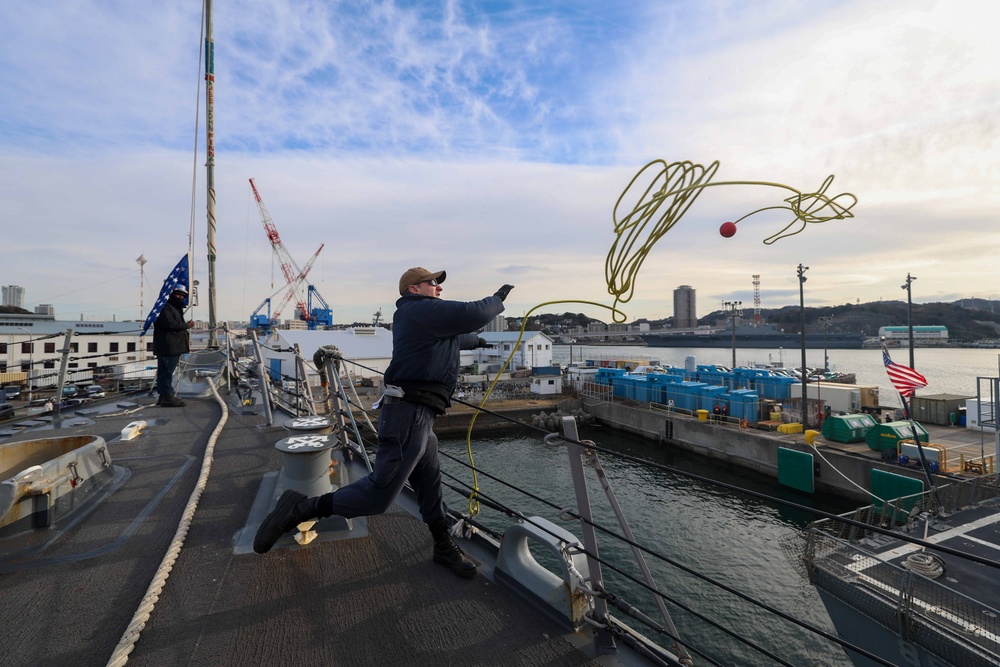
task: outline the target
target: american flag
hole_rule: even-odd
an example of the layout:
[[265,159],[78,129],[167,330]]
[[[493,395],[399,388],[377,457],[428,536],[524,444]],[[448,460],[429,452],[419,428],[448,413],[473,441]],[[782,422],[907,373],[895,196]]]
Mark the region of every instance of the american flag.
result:
[[173,290],[178,287],[183,287],[189,290],[189,263],[188,256],[184,255],[164,281],[158,297],[144,323],[140,336],[144,335],[149,328],[154,324]]
[[916,389],[924,387],[928,384],[925,377],[911,368],[893,362],[890,357],[886,348],[883,345],[883,359],[886,370],[891,382],[897,390],[903,397],[907,398],[911,397]]

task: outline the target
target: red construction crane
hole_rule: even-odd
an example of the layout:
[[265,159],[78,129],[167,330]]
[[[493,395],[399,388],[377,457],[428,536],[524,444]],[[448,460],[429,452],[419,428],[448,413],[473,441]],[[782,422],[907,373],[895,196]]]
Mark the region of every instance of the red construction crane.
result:
[[[272,314],[270,320],[272,323],[276,322],[281,312],[293,296],[297,296],[298,290],[305,281],[306,277],[312,266],[325,244],[321,244],[319,248],[307,263],[305,267],[290,285],[287,293]],[[299,297],[298,306],[302,312],[308,314],[308,308]]]
[[[276,227],[256,187],[253,178],[249,180],[260,214],[263,226],[290,290],[289,296],[282,302],[286,304],[292,295],[298,296],[297,306],[302,315],[304,321],[309,321],[310,315],[306,302],[302,297],[297,295],[298,288],[304,281],[313,262],[323,247],[322,245],[307,265],[304,271],[299,268],[283,245]],[[277,313],[272,317],[272,321],[277,318]]]

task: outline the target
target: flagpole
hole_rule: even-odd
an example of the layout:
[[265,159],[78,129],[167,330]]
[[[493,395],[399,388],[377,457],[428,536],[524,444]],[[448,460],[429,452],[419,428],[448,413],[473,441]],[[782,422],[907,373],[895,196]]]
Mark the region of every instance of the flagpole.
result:
[[[891,373],[890,378],[900,397],[906,417],[910,424],[913,439],[917,449],[920,461],[922,467],[938,508],[939,515],[943,512],[943,508],[938,489],[931,472],[920,440],[920,436],[911,410],[903,391],[902,392]],[[882,343],[882,350],[887,366],[891,363],[884,337]],[[915,395],[915,386],[906,387],[911,398]],[[894,368],[899,366],[892,363]]]
[[921,464],[928,482],[933,492],[938,508],[939,515],[943,511],[943,507],[936,484],[934,480],[922,446],[920,440],[920,436],[917,430],[917,426],[905,397],[900,393],[900,398],[903,404],[904,409],[909,417],[909,421],[914,438]]

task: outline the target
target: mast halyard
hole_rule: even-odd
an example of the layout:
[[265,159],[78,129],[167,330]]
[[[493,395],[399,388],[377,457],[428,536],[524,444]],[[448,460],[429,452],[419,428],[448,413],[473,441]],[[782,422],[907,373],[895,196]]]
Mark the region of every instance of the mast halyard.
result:
[[207,159],[206,163],[207,197],[207,260],[208,270],[209,348],[218,348],[217,334],[215,265],[216,259],[216,198],[214,177],[214,49],[212,0],[205,0],[205,71],[206,93],[206,147]]

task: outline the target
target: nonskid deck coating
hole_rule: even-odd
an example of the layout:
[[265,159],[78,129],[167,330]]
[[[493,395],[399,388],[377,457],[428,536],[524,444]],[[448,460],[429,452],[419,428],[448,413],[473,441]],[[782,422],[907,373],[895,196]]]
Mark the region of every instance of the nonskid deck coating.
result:
[[[286,435],[281,428],[263,426],[263,417],[231,413],[216,446],[212,471],[183,547],[148,623],[127,662],[131,665],[348,665],[598,665],[561,636],[562,630],[538,615],[513,594],[480,576],[466,581],[431,563],[431,538],[424,525],[396,505],[385,515],[368,519],[368,537],[274,550],[266,555],[234,555],[234,537],[243,529],[262,478],[281,464],[272,444]],[[5,665],[105,665],[136,610],[172,538],[198,476],[205,447],[222,411],[212,398],[191,399],[183,410],[148,406],[139,412],[99,418],[91,423],[61,430],[67,434],[93,433],[107,440],[114,464],[132,468],[133,476],[80,526],[60,536],[35,565],[21,563],[0,576],[0,610],[7,621],[3,651]],[[135,441],[116,440],[122,428],[135,419],[157,420]],[[37,437],[27,430],[10,441]]]

